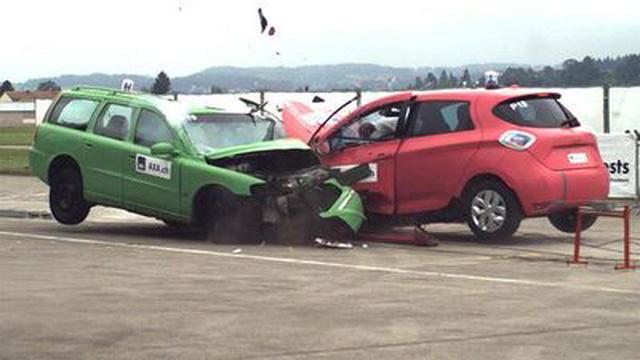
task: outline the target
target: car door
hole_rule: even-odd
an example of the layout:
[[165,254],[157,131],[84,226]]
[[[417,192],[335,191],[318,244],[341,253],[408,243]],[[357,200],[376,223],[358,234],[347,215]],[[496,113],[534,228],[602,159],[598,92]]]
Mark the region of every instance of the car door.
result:
[[356,117],[339,128],[333,134],[328,137],[326,143],[331,151],[323,157],[323,162],[330,167],[347,169],[367,162],[374,174],[353,186],[363,197],[368,212],[384,214],[393,214],[395,204],[395,157],[401,142],[400,133],[408,107],[408,101],[400,101],[377,106]]
[[177,149],[181,149],[175,136],[162,115],[150,109],[142,108],[138,115],[132,140],[125,145],[126,159],[123,171],[124,191],[124,202],[126,207],[134,211],[173,217],[179,217],[180,183],[180,171],[181,155],[160,157],[152,156],[150,148],[155,144],[162,142],[172,143]]
[[471,101],[449,100],[418,101],[412,105],[411,115],[407,123],[407,134],[398,151],[396,162],[396,189],[397,213],[405,214],[436,210],[446,207],[455,195],[455,190],[459,186],[466,168],[480,145],[481,132],[472,120]]
[[132,122],[136,109],[126,104],[114,102],[105,104],[93,125],[92,132],[86,134],[83,141],[84,148],[83,157],[85,168],[85,192],[89,193],[89,197],[100,203],[119,207],[123,205],[122,199],[123,191],[122,169],[126,159],[127,153],[125,143],[130,134]]

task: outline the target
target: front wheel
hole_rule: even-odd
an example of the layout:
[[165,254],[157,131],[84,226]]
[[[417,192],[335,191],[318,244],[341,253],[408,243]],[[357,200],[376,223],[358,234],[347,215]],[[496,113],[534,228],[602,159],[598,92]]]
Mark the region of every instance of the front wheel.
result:
[[213,242],[223,244],[258,243],[261,224],[261,207],[252,199],[247,199],[235,195],[224,190],[209,193],[209,195],[205,226],[206,237]]
[[466,221],[468,225],[477,238],[483,240],[500,240],[511,237],[518,229],[523,216],[519,203],[514,193],[502,183],[495,181],[483,181],[472,185],[466,193],[465,199]]
[[[549,215],[548,219],[553,226],[558,230],[562,232],[569,233],[574,233],[576,229],[576,223],[577,225],[576,216],[576,209],[562,212]],[[589,229],[596,221],[598,217],[595,215],[584,214],[586,215],[582,215],[581,224],[581,231],[585,231]]]
[[80,223],[85,220],[89,212],[90,208],[83,196],[83,189],[81,176],[75,169],[63,169],[52,176],[50,183],[49,202],[51,211],[54,218],[59,222],[66,225],[75,225]]

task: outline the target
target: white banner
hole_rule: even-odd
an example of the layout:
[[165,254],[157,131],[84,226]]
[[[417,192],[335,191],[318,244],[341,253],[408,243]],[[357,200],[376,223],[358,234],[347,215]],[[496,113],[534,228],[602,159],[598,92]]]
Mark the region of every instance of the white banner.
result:
[[604,162],[609,171],[610,177],[610,189],[609,198],[620,199],[634,199],[638,198],[638,143],[633,135],[629,134],[597,134],[597,139],[600,152]]

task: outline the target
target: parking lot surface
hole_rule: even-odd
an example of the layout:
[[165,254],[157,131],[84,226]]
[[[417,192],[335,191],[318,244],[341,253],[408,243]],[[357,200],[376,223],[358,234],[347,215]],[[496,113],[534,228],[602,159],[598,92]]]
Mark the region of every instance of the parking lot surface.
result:
[[[78,227],[65,227],[46,220],[0,219],[0,359],[67,359],[71,358],[122,359],[426,359],[548,359],[552,358],[587,359],[635,359],[640,349],[637,341],[640,328],[640,284],[637,272],[612,270],[621,257],[621,222],[605,218],[586,234],[584,254],[590,262],[587,267],[565,265],[571,251],[571,236],[554,231],[543,219],[527,220],[515,239],[501,243],[487,244],[476,242],[462,225],[441,225],[428,227],[441,243],[435,248],[372,243],[352,250],[339,250],[286,246],[225,246],[204,242],[188,232],[173,230],[155,221],[90,221]],[[637,248],[639,224],[634,219],[632,231]]]

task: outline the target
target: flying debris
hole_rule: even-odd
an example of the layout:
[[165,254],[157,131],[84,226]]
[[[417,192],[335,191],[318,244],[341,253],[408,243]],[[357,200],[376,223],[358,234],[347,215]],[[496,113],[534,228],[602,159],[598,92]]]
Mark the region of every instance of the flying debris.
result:
[[259,8],[258,11],[259,16],[260,20],[261,29],[261,33],[264,33],[265,31],[268,26],[268,22],[265,16],[264,16],[261,8]]
[[271,26],[269,28],[269,25],[268,21],[264,15],[261,8],[259,8],[258,11],[260,22],[261,30],[261,34],[264,34],[266,29],[268,28],[267,34],[270,36],[274,36],[276,32],[276,31],[275,27]]

